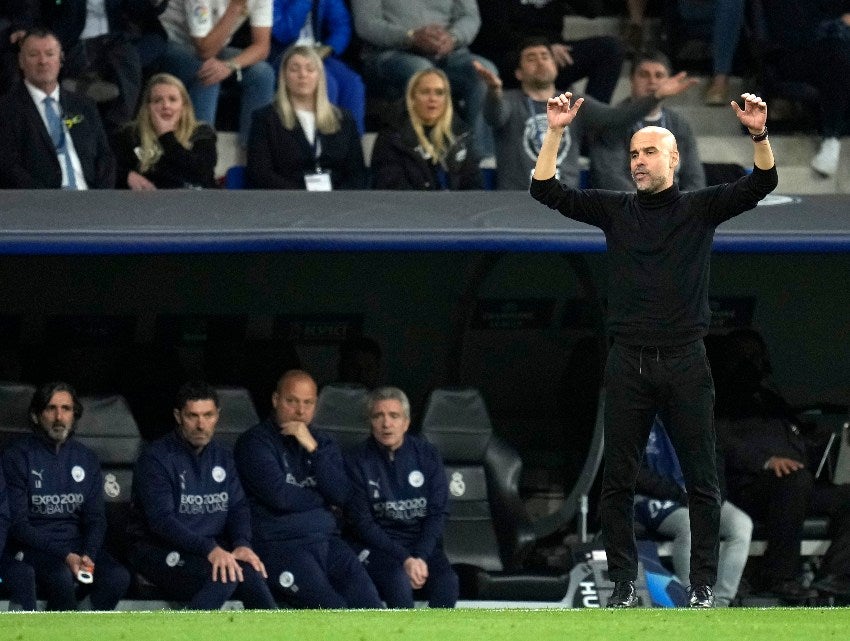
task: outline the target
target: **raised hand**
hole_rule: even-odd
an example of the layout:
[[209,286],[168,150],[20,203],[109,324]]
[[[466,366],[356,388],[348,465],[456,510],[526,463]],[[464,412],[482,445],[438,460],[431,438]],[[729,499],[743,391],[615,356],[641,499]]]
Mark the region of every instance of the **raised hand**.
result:
[[742,109],[735,100],[731,102],[732,108],[742,125],[748,129],[752,135],[756,135],[763,131],[766,125],[767,113],[767,105],[760,97],[750,93],[745,93],[740,96],[744,101],[744,108]]
[[308,426],[302,421],[294,420],[287,421],[280,425],[280,433],[283,435],[294,436],[302,447],[311,453],[315,451],[319,445],[311,433]]
[[688,77],[687,73],[683,71],[662,80],[659,84],[654,94],[657,99],[660,99],[680,94],[697,84],[700,80]]
[[485,83],[489,89],[495,90],[502,89],[503,83],[497,74],[493,72],[476,60],[472,60],[472,65],[479,76]]
[[547,100],[547,121],[550,128],[562,128],[566,127],[572,122],[584,100],[583,98],[579,98],[572,104],[572,92],[566,92]]

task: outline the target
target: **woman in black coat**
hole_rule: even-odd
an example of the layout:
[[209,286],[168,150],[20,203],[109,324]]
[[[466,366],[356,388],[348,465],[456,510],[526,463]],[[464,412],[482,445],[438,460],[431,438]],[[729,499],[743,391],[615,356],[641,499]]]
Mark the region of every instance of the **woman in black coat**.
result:
[[382,131],[376,139],[371,159],[373,186],[378,189],[421,190],[460,190],[483,189],[478,157],[473,148],[470,131],[462,121],[454,117],[449,82],[442,70],[434,68],[418,72],[408,82],[406,94],[406,110],[395,125]]
[[153,76],[147,84],[136,119],[118,132],[114,141],[117,170],[117,187],[135,190],[147,190],[177,188],[216,188],[214,171],[217,160],[216,134],[212,127],[196,120],[191,100],[182,82],[173,75],[161,73]]
[[323,64],[313,47],[296,45],[286,51],[281,62],[277,92],[273,103],[254,112],[248,143],[246,172],[249,187],[275,189],[306,189],[316,191],[327,191],[333,189],[361,189],[366,187],[366,173],[360,136],[350,113],[331,104],[328,98]]

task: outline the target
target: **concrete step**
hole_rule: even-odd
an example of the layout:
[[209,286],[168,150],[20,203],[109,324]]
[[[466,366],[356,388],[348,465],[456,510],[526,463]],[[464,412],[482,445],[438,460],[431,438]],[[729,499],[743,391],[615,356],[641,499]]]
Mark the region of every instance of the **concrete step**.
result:
[[[850,146],[842,145],[841,158],[837,175],[827,179],[813,171],[810,166],[811,159],[818,150],[819,142],[815,137],[801,134],[787,135],[775,135],[771,134],[770,138],[777,164],[779,179],[777,191],[787,194],[817,194],[850,193]],[[748,138],[739,132],[734,136],[698,136],[697,141],[701,159],[705,162],[734,162],[749,168],[752,161],[752,144]]]
[[[697,143],[701,159],[705,162],[735,162],[746,165],[752,163],[753,145],[749,137],[743,134],[739,128],[731,135],[697,135]],[[778,165],[783,168],[791,166],[807,166],[817,149],[816,141],[812,137],[801,135],[776,135],[770,134],[770,140]]]

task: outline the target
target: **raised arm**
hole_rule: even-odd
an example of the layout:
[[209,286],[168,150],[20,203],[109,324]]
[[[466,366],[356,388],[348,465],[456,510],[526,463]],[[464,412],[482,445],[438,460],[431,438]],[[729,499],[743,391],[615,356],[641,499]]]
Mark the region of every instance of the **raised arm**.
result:
[[775,165],[775,161],[768,137],[766,124],[767,114],[767,105],[760,97],[750,93],[745,93],[740,96],[744,101],[744,109],[740,107],[735,100],[730,103],[741,124],[747,128],[754,142],[754,165],[760,169],[769,170]]
[[547,117],[548,127],[543,139],[534,171],[534,179],[539,180],[546,180],[555,176],[556,170],[557,153],[564,129],[573,121],[584,99],[579,97],[571,106],[572,92],[566,92],[547,100]]

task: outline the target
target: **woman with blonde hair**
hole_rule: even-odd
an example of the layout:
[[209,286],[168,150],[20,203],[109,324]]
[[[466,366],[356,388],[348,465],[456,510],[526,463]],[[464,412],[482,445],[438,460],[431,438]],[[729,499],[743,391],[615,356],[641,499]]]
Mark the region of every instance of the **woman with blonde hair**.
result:
[[366,174],[361,141],[353,118],[349,112],[330,104],[322,60],[312,46],[294,45],[284,53],[280,67],[277,93],[272,103],[254,112],[247,150],[247,179],[250,187],[277,189],[306,189],[312,191],[328,191],[332,189],[360,189],[365,187]]
[[394,124],[380,132],[376,140],[371,161],[375,189],[424,190],[453,190],[482,189],[482,182],[478,157],[473,148],[470,130],[453,112],[449,80],[443,70],[432,68],[415,73],[408,82],[405,98],[405,111]]
[[160,72],[151,77],[146,86],[136,119],[119,131],[114,142],[117,166],[117,187],[135,190],[150,190],[168,188],[215,188],[214,170],[217,161],[216,132],[207,124],[196,120],[193,105],[184,84],[175,76]]

